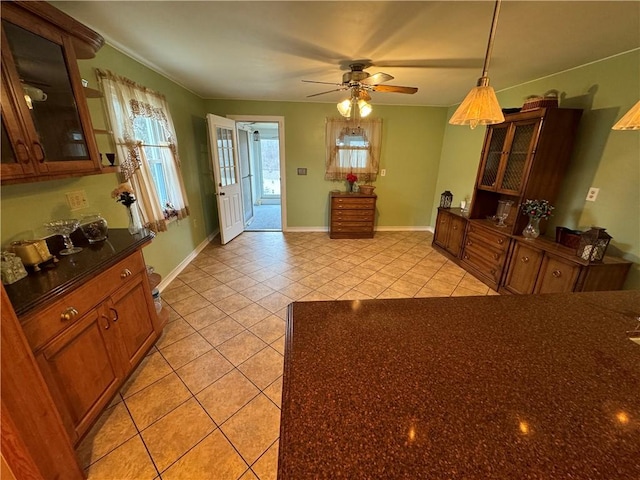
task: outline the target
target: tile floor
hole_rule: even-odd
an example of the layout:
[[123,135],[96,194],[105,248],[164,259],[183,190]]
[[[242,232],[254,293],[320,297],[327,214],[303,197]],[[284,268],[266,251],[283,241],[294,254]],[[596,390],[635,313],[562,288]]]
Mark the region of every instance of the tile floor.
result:
[[77,449],[77,454],[90,480],[161,479],[222,480],[276,479],[286,308],[292,301],[339,300],[497,294],[485,285],[433,250],[429,232],[378,232],[374,239],[352,240],[330,240],[326,233],[246,232],[223,247],[216,237],[162,293],[164,304],[170,311],[170,321],[161,337]]

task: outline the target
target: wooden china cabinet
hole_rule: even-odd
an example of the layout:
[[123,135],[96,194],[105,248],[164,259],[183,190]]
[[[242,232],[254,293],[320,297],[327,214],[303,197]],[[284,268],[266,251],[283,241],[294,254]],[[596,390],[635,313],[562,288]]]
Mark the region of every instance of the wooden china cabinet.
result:
[[0,174],[2,183],[20,183],[84,175],[101,172],[101,163],[76,59],[92,58],[103,43],[102,37],[45,2],[17,2],[3,1],[0,13],[2,18],[1,67],[2,82],[1,93],[2,125]]
[[[582,111],[577,109],[540,108],[534,110],[505,115],[505,122],[487,127],[468,219],[461,216],[458,209],[439,209],[433,241],[434,248],[460,265],[496,291],[512,294],[551,293],[622,289],[631,262],[607,256],[602,263],[592,264],[575,256],[575,251],[542,237],[532,241],[520,236],[529,219],[521,213],[521,203],[527,199],[545,199],[555,204],[570,158]],[[494,218],[500,200],[514,202],[503,227]],[[466,225],[460,253],[458,251],[459,233],[453,226]]]

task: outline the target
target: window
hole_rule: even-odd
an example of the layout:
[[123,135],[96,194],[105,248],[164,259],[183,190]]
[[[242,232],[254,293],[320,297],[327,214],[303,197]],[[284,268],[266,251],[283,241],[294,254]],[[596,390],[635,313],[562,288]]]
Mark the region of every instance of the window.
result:
[[167,230],[167,220],[175,218],[180,219],[190,214],[181,172],[175,131],[166,98],[162,95],[123,77],[118,76],[108,71],[96,70],[104,92],[111,126],[114,136],[121,174],[124,180],[131,184],[141,211],[145,226],[155,231]]
[[359,182],[376,180],[379,163],[382,123],[381,119],[361,119],[356,122],[342,118],[328,118],[326,122],[326,147],[327,153],[325,179],[330,180],[344,180],[349,172],[357,175]]

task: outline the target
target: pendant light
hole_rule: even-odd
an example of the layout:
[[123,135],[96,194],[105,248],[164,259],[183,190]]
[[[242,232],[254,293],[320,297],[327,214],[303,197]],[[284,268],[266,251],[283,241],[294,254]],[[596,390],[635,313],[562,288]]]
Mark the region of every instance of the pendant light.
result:
[[497,100],[493,87],[489,86],[488,69],[489,62],[491,55],[495,33],[497,25],[497,20],[501,4],[501,0],[496,0],[491,29],[484,62],[482,75],[477,82],[477,86],[470,91],[448,122],[453,125],[468,125],[473,129],[479,125],[487,125],[501,123],[505,120],[500,106]]
[[611,128],[614,130],[640,130],[640,100]]

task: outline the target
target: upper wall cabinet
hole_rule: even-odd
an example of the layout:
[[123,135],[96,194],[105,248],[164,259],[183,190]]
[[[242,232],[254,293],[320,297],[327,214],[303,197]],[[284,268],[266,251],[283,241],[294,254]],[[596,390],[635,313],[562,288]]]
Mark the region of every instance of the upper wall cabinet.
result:
[[45,2],[3,2],[1,13],[2,21],[2,71],[1,106],[2,110],[1,179],[3,184],[29,182],[99,173],[101,168],[98,151],[77,65],[77,58],[92,58],[103,43],[103,38]]
[[519,234],[527,223],[527,217],[520,214],[519,206],[525,199],[546,199],[552,203],[556,200],[564,174],[568,166],[582,111],[578,109],[552,108],[540,108],[535,110],[506,115],[505,122],[487,127],[470,215],[470,219],[485,219],[496,214],[499,199],[513,201],[513,207],[507,220],[507,228],[502,228],[504,234]]

